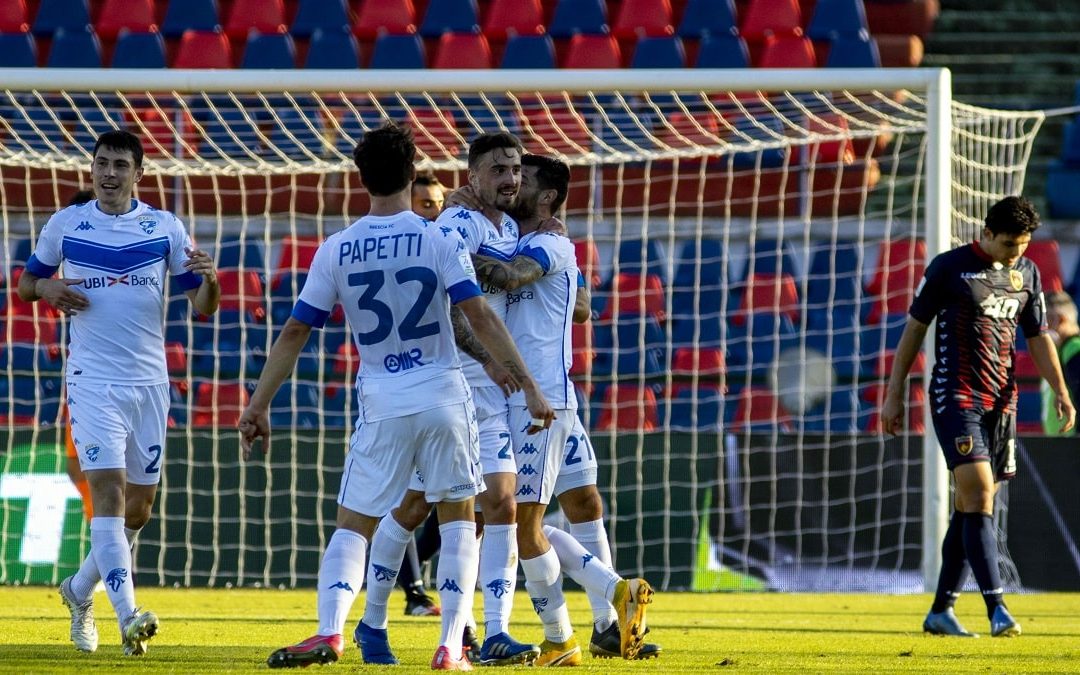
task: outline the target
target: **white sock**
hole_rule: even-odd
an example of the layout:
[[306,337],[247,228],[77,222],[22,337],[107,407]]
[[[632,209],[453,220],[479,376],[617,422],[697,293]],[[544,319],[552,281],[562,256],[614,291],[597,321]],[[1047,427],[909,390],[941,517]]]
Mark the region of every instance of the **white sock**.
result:
[[[570,523],[569,532],[586,550],[608,566],[612,568],[612,561],[609,542],[603,520],[600,519],[582,523]],[[587,596],[593,613],[594,623],[598,631],[603,632],[613,623],[617,622],[617,615],[613,607],[602,595],[587,591]]]
[[99,572],[99,578],[104,579],[106,591],[120,624],[131,615],[135,608],[135,597],[131,566],[131,552],[123,532],[124,524],[124,517],[103,517],[95,516],[91,521],[90,529],[91,539],[91,552],[96,562]]
[[363,584],[367,543],[366,538],[357,532],[340,528],[335,530],[323,555],[318,572],[317,609],[319,625],[318,635],[342,635],[347,617],[358,592]]
[[479,551],[475,535],[475,524],[470,521],[452,521],[439,525],[442,541],[438,565],[436,586],[439,592],[442,608],[442,631],[439,644],[447,648],[452,659],[460,659],[462,654],[462,637],[465,626],[471,616],[479,559]]
[[567,641],[573,634],[565,599],[562,588],[559,559],[554,548],[550,548],[547,552],[535,558],[520,561],[526,580],[526,588],[532,601],[534,609],[543,623],[545,638],[553,642],[562,643]]
[[[79,569],[73,577],[70,587],[77,602],[82,603],[91,597],[97,584],[102,579],[91,551],[81,564]],[[140,531],[124,527],[124,533],[130,548],[133,547]],[[132,558],[132,568],[134,562]]]
[[609,566],[590,553],[575,539],[568,533],[550,526],[544,526],[544,532],[558,556],[563,572],[580,585],[590,594],[596,594],[607,602],[613,599],[615,586],[621,579]]
[[387,605],[395,584],[403,560],[406,547],[412,537],[411,533],[403,528],[391,515],[387,515],[380,523],[372,541],[368,574],[368,582],[363,622],[371,628],[386,629],[388,624]]
[[484,606],[485,638],[509,631],[509,624],[517,578],[517,561],[516,524],[508,525],[486,525],[480,548],[479,580]]

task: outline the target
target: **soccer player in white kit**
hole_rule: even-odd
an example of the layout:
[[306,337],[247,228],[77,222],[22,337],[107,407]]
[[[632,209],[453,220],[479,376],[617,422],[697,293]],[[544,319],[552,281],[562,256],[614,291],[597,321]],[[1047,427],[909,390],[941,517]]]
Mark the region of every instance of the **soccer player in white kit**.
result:
[[[96,200],[59,210],[45,225],[19,281],[18,294],[25,301],[43,300],[71,317],[69,354],[66,373],[68,409],[73,441],[92,495],[91,550],[76,574],[62,581],[59,594],[71,613],[71,639],[80,651],[94,652],[99,644],[93,613],[93,590],[101,579],[119,621],[125,655],[142,655],[159,627],[156,615],[136,608],[130,548],[150,516],[164,457],[169,397],[163,328],[167,276],[184,290],[197,311],[208,316],[217,310],[221,292],[213,262],[208,253],[195,248],[182,222],[172,213],[161,211],[133,198],[134,185],[142,176],[143,149],[140,140],[130,132],[115,130],[103,133],[95,143],[91,173]],[[51,278],[62,264],[63,278]]]
[[340,299],[361,358],[356,385],[362,411],[354,430],[339,493],[337,527],[323,555],[318,578],[318,633],[305,641],[274,652],[267,661],[272,668],[335,662],[342,654],[344,621],[364,578],[366,547],[379,521],[402,496],[415,469],[424,474],[426,500],[437,505],[443,544],[438,569],[443,631],[430,667],[440,670],[471,670],[461,651],[462,632],[471,608],[478,565],[472,499],[483,489],[472,404],[456,348],[450,318],[450,303],[461,309],[489,353],[525,389],[537,431],[549,425],[554,414],[528,373],[503,324],[481,297],[468,252],[456,230],[431,223],[409,211],[415,149],[410,130],[389,123],[365,134],[353,153],[361,178],[371,197],[370,213],[320,245],[294,310],[272,348],[253,396],[239,423],[245,459],[255,439],[262,437],[268,452],[269,428],[268,408],[274,394],[291,371],[313,327],[321,326]]
[[[478,278],[508,291],[507,326],[557,414],[551,428],[531,437],[525,436],[529,415],[517,393],[509,398],[511,434],[518,466],[517,486],[519,550],[530,596],[546,630],[538,665],[577,665],[581,659],[561,588],[561,572],[565,572],[586,589],[595,608],[602,607],[602,619],[608,618],[613,606],[617,620],[615,653],[629,659],[638,658],[643,650],[645,606],[651,602],[652,590],[643,579],[622,580],[611,568],[596,481],[596,461],[586,434],[576,414],[577,402],[569,371],[572,360],[571,330],[575,309],[579,274],[572,242],[560,234],[539,230],[540,223],[550,218],[566,198],[570,176],[569,166],[559,160],[527,154],[523,159],[522,182],[515,210],[522,233],[516,254],[510,262],[487,256],[476,257]],[[588,551],[573,536],[542,525],[543,513],[554,494],[566,494],[574,512],[592,517],[581,530],[595,547]],[[600,639],[594,628],[593,642]]]
[[[462,366],[471,389],[479,434],[480,460],[486,489],[476,498],[485,523],[480,548],[479,584],[483,596],[485,633],[478,660],[482,665],[507,665],[532,662],[540,653],[539,646],[517,641],[509,635],[509,623],[517,577],[517,551],[515,493],[517,466],[512,451],[507,415],[506,391],[494,382],[479,361],[465,355]],[[480,135],[470,143],[468,162],[469,185],[482,208],[477,211],[454,205],[441,212],[436,224],[459,232],[469,253],[498,256],[508,261],[518,246],[518,226],[505,212],[514,202],[520,183],[522,147],[518,138],[506,132]],[[407,543],[413,530],[425,519],[429,506],[417,500],[421,486],[415,478],[403,506],[381,524],[372,546],[371,563],[380,572],[369,579],[364,617],[356,628],[361,639],[373,630],[387,628],[386,606]],[[488,305],[501,320],[506,315],[506,293],[502,288],[481,284]],[[366,662],[392,662],[392,657],[383,657],[381,644],[373,648],[373,640],[360,640]]]

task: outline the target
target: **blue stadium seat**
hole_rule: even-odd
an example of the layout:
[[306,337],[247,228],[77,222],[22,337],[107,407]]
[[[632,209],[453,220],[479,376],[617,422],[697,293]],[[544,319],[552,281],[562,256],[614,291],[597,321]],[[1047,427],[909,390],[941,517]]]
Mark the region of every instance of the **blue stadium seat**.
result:
[[501,67],[508,69],[550,69],[556,67],[555,51],[553,43],[549,35],[512,36],[508,39],[502,56]]
[[246,270],[254,270],[264,275],[265,265],[262,243],[251,238],[244,239],[236,235],[228,235],[223,237],[220,245],[215,254],[215,262],[218,269],[238,269],[242,267]]
[[479,11],[475,0],[429,0],[426,12],[419,29],[419,34],[426,38],[437,38],[445,33],[474,33],[479,32]]
[[299,0],[295,17],[289,29],[292,35],[299,38],[312,37],[317,30],[333,32],[344,28],[348,31],[349,21],[349,8],[346,0]]
[[374,69],[422,69],[426,67],[426,57],[423,43],[418,35],[382,35],[375,40],[369,68]]
[[865,372],[874,372],[877,367],[877,363],[883,352],[895,350],[898,344],[907,320],[907,314],[888,314],[883,317],[880,323],[861,326],[860,339],[860,350],[863,361],[863,368]]
[[[725,311],[725,299],[729,302],[727,281],[729,277],[721,241],[713,239],[701,239],[700,242],[691,240],[684,243],[680,249],[673,287],[672,302],[672,313],[675,320],[713,314],[718,315]],[[736,305],[729,305],[726,309],[733,309]]]
[[551,21],[548,26],[548,34],[555,38],[569,38],[576,34],[607,34],[608,28],[606,5],[604,0],[559,0]]
[[807,300],[810,311],[817,313],[822,309],[851,305],[852,314],[856,313],[857,307],[853,304],[857,301],[861,282],[863,251],[861,245],[851,242],[838,242],[835,247],[827,242],[822,242],[812,252],[807,283]]
[[[773,148],[756,151],[735,152],[732,159],[732,164],[736,169],[745,170],[771,169],[782,167],[788,159],[785,151],[781,148]],[[763,120],[752,121],[745,118],[737,119],[734,125],[739,132],[753,139],[768,142],[774,142],[785,134],[783,123],[779,118],[770,117]]]
[[733,0],[689,0],[686,6],[676,34],[685,38],[703,38],[707,36],[731,35],[737,28],[735,8]]
[[705,35],[700,41],[697,57],[694,65],[698,68],[750,68],[750,58],[746,42],[737,34],[727,33]]
[[37,67],[37,52],[36,45],[33,35],[28,33],[0,33],[0,68],[25,67]]
[[278,390],[272,400],[270,407],[270,422],[272,427],[285,428],[313,429],[318,428],[320,421],[319,391],[317,386],[310,382],[294,382],[287,379]]
[[745,324],[738,325],[728,321],[728,335],[729,365],[734,368],[740,366],[747,368],[755,375],[765,375],[782,351],[797,346],[798,338],[795,328],[790,318],[784,314],[777,315],[759,312],[749,314]]
[[41,0],[36,18],[33,23],[32,32],[39,37],[47,37],[53,35],[58,29],[77,30],[84,29],[91,25],[88,2],[84,0]]
[[247,152],[256,153],[261,152],[261,142],[255,126],[262,120],[256,118],[251,119],[253,115],[227,95],[212,95],[204,94],[202,99],[197,97],[192,103],[195,119],[203,128],[206,139],[202,145],[205,152],[214,152],[211,142],[217,146],[220,154],[236,157],[246,156]]
[[296,52],[292,37],[287,33],[268,33],[264,34],[253,31],[248,35],[240,67],[244,69],[295,69]]
[[722,428],[723,418],[721,412],[725,409],[723,393],[717,388],[712,386],[702,386],[696,389],[687,385],[679,389],[670,401],[670,426],[673,430],[686,431],[718,431]]
[[597,322],[594,326],[595,335],[594,346],[596,356],[593,362],[593,376],[617,375],[620,381],[637,378],[656,376],[663,374],[665,336],[658,322],[651,316],[617,317],[614,322]]
[[1075,219],[1080,218],[1080,190],[1075,189],[1080,182],[1080,166],[1073,166],[1061,160],[1053,160],[1049,165],[1046,187],[1046,196],[1049,207],[1049,217]]
[[170,0],[161,28],[162,33],[165,37],[172,38],[180,37],[186,30],[211,31],[220,28],[220,23],[217,4],[216,0]]
[[64,68],[102,68],[102,62],[101,46],[97,37],[93,32],[92,27],[84,26],[77,28],[58,28],[53,35],[52,43],[46,63],[47,67]]
[[881,67],[881,60],[876,40],[864,33],[856,36],[842,36],[834,39],[830,44],[825,66],[829,68],[872,68]]
[[276,111],[270,133],[270,144],[291,158],[307,156],[305,150],[317,156],[322,153],[323,148],[321,120],[319,110],[313,107],[298,109],[291,107]]
[[817,0],[814,11],[806,30],[806,35],[813,40],[834,40],[839,37],[854,37],[862,33],[869,33],[863,0]]
[[311,69],[354,69],[359,67],[360,55],[358,43],[348,27],[334,29],[315,29],[310,39],[308,51],[305,59],[304,68]]
[[62,152],[68,143],[62,127],[55,117],[53,112],[43,106],[35,99],[26,98],[20,102],[21,110],[11,106],[5,101],[0,104],[0,113],[12,129],[8,141],[11,146],[46,152],[55,148]]
[[802,430],[809,431],[839,433],[857,433],[866,428],[869,422],[870,412],[867,405],[861,400],[857,386],[847,386],[834,391],[826,400],[804,413]]
[[154,32],[138,33],[125,30],[120,31],[113,53],[111,67],[116,68],[167,68],[164,41],[161,34]]
[[789,240],[783,239],[760,238],[755,241],[753,248],[752,259],[747,262],[747,266],[742,278],[747,278],[751,274],[768,274],[772,275],[781,274],[796,276],[798,271],[795,264],[794,252]]
[[668,276],[666,271],[667,257],[660,242],[653,239],[625,239],[619,245],[614,262],[617,266],[617,272],[622,273],[645,274],[654,274],[660,277],[666,285]]
[[670,37],[645,37],[638,40],[630,63],[631,68],[684,68],[686,64],[686,55],[681,38],[668,36]]
[[76,144],[88,152],[92,152],[98,136],[105,132],[124,128],[125,124],[123,114],[117,109],[103,109],[88,101],[86,106],[79,107],[79,116],[71,122]]

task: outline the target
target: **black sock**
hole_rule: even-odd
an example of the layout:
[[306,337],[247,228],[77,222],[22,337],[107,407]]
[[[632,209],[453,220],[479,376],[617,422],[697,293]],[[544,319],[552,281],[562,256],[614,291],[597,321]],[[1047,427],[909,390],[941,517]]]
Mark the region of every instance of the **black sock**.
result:
[[408,593],[413,586],[419,581],[409,560],[407,554],[400,567],[397,579],[398,585]]
[[954,511],[942,542],[942,561],[937,588],[931,611],[935,613],[939,613],[953,607],[966,579],[967,566],[964,547],[963,532],[964,514]]
[[422,527],[417,540],[417,551],[420,563],[422,563],[430,559],[441,547],[441,535],[439,529],[439,523],[437,515],[437,511],[433,509],[431,514]]
[[997,547],[992,516],[982,513],[964,513],[963,539],[966,556],[986,603],[988,617],[992,616],[994,609],[1003,603],[1003,590],[1000,577]]

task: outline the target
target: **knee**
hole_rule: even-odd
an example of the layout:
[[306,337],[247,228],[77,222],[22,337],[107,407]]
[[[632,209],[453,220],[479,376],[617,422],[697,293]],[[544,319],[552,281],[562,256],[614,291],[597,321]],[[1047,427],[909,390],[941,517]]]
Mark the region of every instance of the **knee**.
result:
[[958,491],[956,500],[961,512],[970,513],[978,513],[978,512],[990,514],[993,512],[994,496],[994,489],[972,488],[966,490]]
[[130,497],[126,500],[125,521],[125,527],[134,530],[138,530],[145,526],[150,519],[153,500],[145,498],[141,497]]
[[406,499],[400,506],[393,510],[392,514],[395,520],[405,529],[409,531],[414,531],[426,520],[431,510],[431,505],[426,502],[423,498],[418,499]]
[[486,500],[482,507],[484,522],[494,525],[499,524],[510,524],[515,522],[516,512],[516,501],[513,494],[506,494],[490,500]]
[[560,504],[568,520],[572,523],[581,523],[599,520],[603,517],[603,504],[598,491],[593,490],[574,494],[570,492],[565,500],[560,497]]

